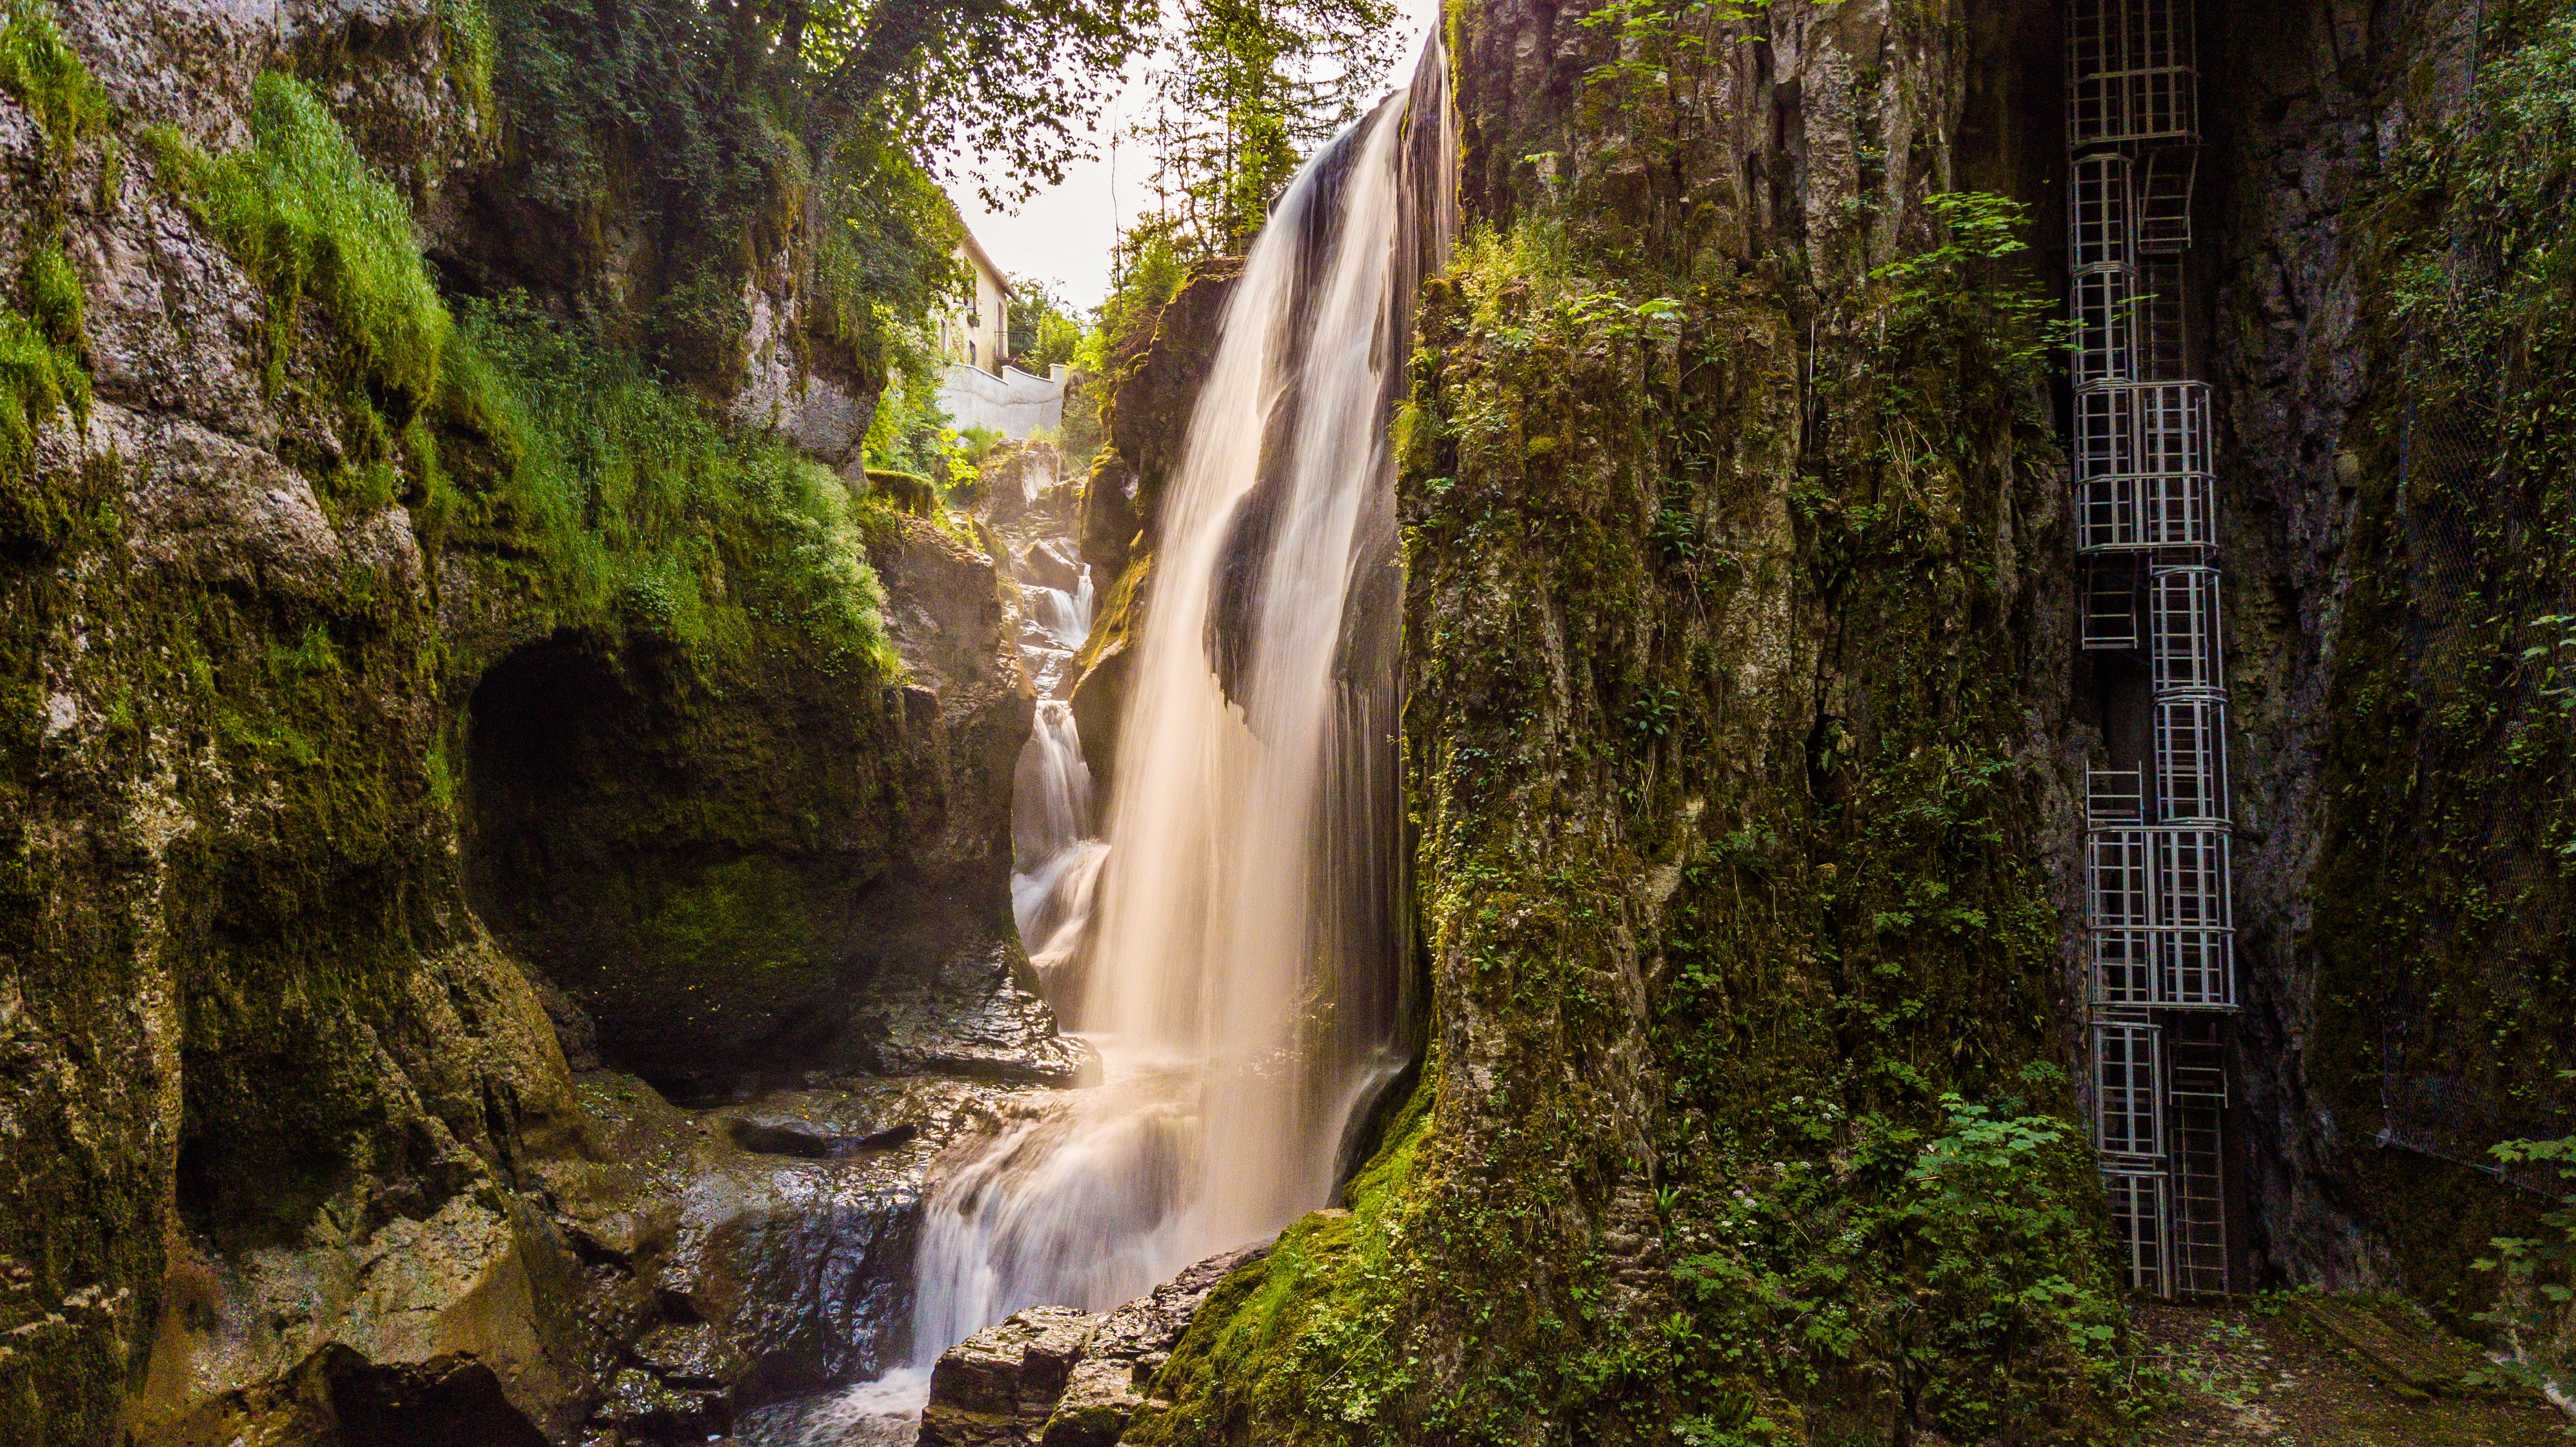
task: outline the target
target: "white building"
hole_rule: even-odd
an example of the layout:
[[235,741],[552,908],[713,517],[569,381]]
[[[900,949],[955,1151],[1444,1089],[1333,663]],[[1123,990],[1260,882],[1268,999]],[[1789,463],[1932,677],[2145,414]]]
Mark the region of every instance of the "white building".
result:
[[1067,368],[1059,363],[1043,378],[1008,365],[1008,306],[1011,292],[1003,274],[969,232],[960,255],[973,276],[973,299],[967,308],[940,320],[939,339],[949,359],[937,397],[956,429],[987,428],[1013,439],[1025,439],[1035,430],[1060,428]]
[[940,320],[939,341],[950,360],[998,375],[1008,356],[1008,306],[1010,291],[1007,280],[970,232],[966,234],[960,258],[971,274],[971,300],[964,309]]
[[956,429],[989,428],[1015,440],[1025,439],[1035,430],[1061,428],[1063,400],[1069,368],[1061,363],[1051,366],[1048,377],[1039,377],[1006,364],[998,376],[963,364],[951,364],[944,373],[937,397]]

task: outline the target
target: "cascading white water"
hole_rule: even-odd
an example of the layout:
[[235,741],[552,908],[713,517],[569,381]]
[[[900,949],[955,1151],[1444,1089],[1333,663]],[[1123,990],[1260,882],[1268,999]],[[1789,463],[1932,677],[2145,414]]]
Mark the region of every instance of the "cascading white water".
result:
[[1036,868],[1088,832],[1091,818],[1091,777],[1068,704],[1048,699],[1039,703],[1031,736],[1024,746],[1015,772],[1013,800],[1013,845],[1015,869],[1025,872]]
[[1023,748],[1014,782],[1014,872],[1011,883],[1013,913],[1020,937],[1041,982],[1051,993],[1088,935],[1098,879],[1110,851],[1105,841],[1088,836],[1092,820],[1092,781],[1069,705],[1061,701],[1041,701],[1030,741]]
[[1246,259],[1161,517],[1153,584],[1132,675],[1104,843],[1062,844],[1073,782],[1043,724],[1022,760],[1027,859],[1053,845],[1013,886],[1022,929],[1060,1014],[1101,1048],[1108,1083],[1002,1135],[952,1171],[929,1204],[914,1321],[917,1362],[1013,1310],[1048,1302],[1101,1310],[1139,1294],[1190,1261],[1265,1235],[1330,1198],[1350,1116],[1407,1054],[1394,758],[1392,467],[1386,429],[1420,264],[1446,250],[1453,155],[1442,58],[1433,44],[1409,93],[1393,97],[1306,163]]
[[[1024,600],[1019,649],[1042,698],[1014,776],[1012,908],[1020,936],[1043,986],[1062,974],[1088,933],[1095,887],[1108,847],[1094,835],[1093,783],[1070,706],[1061,696],[1069,683],[1070,662],[1090,631],[1093,597],[1090,568],[1075,556],[1069,537],[1042,534],[1004,551],[1004,560]],[[1023,504],[1038,502],[1037,469],[1024,465],[1016,469]],[[1061,505],[1041,516],[1028,507],[1020,515],[1024,532],[1035,521],[1070,527]]]

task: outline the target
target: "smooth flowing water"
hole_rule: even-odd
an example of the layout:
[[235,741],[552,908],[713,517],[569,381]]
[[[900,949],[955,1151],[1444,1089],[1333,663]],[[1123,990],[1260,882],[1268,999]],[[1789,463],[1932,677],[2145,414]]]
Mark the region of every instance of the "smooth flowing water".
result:
[[[1068,709],[1045,702],[1016,779],[1013,902],[1021,932],[1060,1017],[1100,1047],[1107,1080],[954,1161],[928,1208],[916,1296],[916,1363],[1016,1309],[1049,1302],[1100,1310],[1134,1297],[1194,1260],[1268,1234],[1328,1201],[1351,1151],[1351,1123],[1411,1055],[1395,749],[1398,576],[1387,426],[1420,269],[1446,252],[1454,155],[1441,57],[1431,49],[1410,93],[1395,95],[1307,162],[1246,259],[1160,520],[1153,573],[1101,838],[1089,838],[1090,779]],[[1088,580],[1063,590],[1062,635],[1077,643],[1089,622]]]

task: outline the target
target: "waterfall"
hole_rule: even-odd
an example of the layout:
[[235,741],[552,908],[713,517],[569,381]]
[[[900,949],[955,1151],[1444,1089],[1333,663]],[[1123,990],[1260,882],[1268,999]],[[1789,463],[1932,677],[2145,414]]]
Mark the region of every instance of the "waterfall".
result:
[[[916,1299],[916,1360],[925,1364],[967,1332],[1029,1305],[1055,1302],[1099,1311],[1133,1297],[1191,1261],[1266,1235],[1331,1198],[1353,1118],[1412,1054],[1397,768],[1395,653],[1400,595],[1388,429],[1420,271],[1443,257],[1454,227],[1448,194],[1455,163],[1443,59],[1434,40],[1413,82],[1318,152],[1296,176],[1246,259],[1160,520],[1153,588],[1141,628],[1102,841],[1080,837],[1089,784],[1068,716],[1043,715],[1021,764],[1013,906],[1058,1013],[1102,1050],[1107,1082],[1007,1130],[948,1172],[927,1209]],[[1064,600],[1088,614],[1088,579]]]
[[[1023,748],[1015,773],[1013,799],[1013,846],[1015,871],[1031,871],[1091,831],[1091,777],[1068,704],[1048,699],[1039,703],[1031,737]],[[1024,913],[1019,920],[1025,935],[1029,923]]]

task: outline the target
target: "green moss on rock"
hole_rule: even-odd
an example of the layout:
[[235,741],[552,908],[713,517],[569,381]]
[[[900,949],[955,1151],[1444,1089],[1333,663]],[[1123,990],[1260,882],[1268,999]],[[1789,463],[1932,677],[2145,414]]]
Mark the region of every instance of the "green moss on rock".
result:
[[[2455,115],[2430,105],[2363,198],[2354,229],[2365,242],[2370,389],[2351,428],[2355,504],[2318,787],[2322,845],[2313,880],[2314,1013],[2303,1061],[2316,1101],[2342,1123],[2317,1149],[2348,1186],[2354,1213],[2409,1290],[2461,1323],[2494,1300],[2495,1281],[2466,1269],[2494,1235],[2529,1235],[2544,1197],[2500,1194],[2482,1167],[2502,1139],[2567,1134],[2576,1011],[2576,831],[2568,711],[2576,654],[2563,621],[2575,579],[2576,268],[2569,265],[2576,159],[2576,5],[2543,0],[2489,11],[2476,91]],[[2546,1190],[2546,1172],[2525,1171],[2520,1184]],[[2417,1155],[2374,1148],[2382,1133]]]

